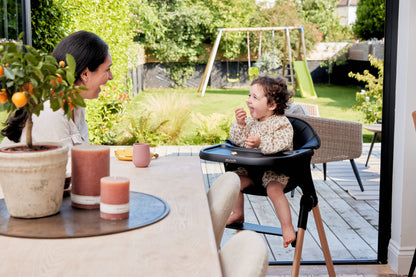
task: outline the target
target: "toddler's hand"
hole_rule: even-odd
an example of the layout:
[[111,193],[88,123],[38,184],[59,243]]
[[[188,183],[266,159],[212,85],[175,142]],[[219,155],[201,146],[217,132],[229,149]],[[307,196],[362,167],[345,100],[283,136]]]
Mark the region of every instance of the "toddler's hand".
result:
[[235,111],[235,115],[238,125],[243,126],[247,125],[245,124],[245,120],[247,116],[247,115],[244,109],[242,108],[237,108]]
[[246,147],[249,148],[258,148],[260,145],[261,139],[259,137],[255,136],[252,136],[250,135],[246,138],[245,143]]

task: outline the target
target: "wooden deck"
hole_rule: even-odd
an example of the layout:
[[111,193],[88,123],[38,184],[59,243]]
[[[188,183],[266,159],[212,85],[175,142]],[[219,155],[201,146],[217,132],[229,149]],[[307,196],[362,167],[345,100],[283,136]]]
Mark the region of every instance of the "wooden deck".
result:
[[[334,261],[365,261],[377,259],[378,224],[378,215],[379,203],[378,198],[380,154],[380,143],[374,146],[368,167],[364,167],[368,152],[369,144],[364,144],[362,156],[355,161],[360,172],[365,192],[360,191],[349,161],[329,163],[327,167],[327,181],[323,180],[321,165],[317,165],[312,171],[314,181],[318,195],[319,206],[331,254]],[[245,217],[247,222],[258,223],[273,226],[279,226],[279,222],[271,203],[267,197],[246,195],[245,210]],[[310,213],[303,248],[302,261],[324,261],[315,224],[312,213]],[[281,237],[265,235],[265,239],[269,248],[269,261],[288,262],[293,261],[294,247],[283,248]],[[202,146],[163,146],[151,149],[161,156],[170,155],[198,155]],[[200,160],[207,190],[217,177],[223,173],[223,164]],[[296,226],[299,208],[300,194],[297,190],[293,199],[287,194],[291,207],[293,221]],[[222,243],[223,244],[234,234],[234,230],[226,229]]]
[[[346,161],[329,163],[327,167],[327,181],[323,180],[321,165],[317,165],[312,171],[313,177],[317,192],[320,210],[333,262],[342,261],[371,261],[377,259],[378,226],[378,217],[379,203],[378,199],[380,158],[380,143],[375,143],[368,167],[364,167],[368,152],[369,144],[364,144],[362,156],[355,161],[360,172],[365,191],[361,192],[352,170],[350,163]],[[247,222],[256,223],[272,226],[279,226],[279,221],[268,197],[246,195],[245,208],[245,217]],[[321,250],[318,235],[312,213],[309,214],[302,255],[302,261],[320,262],[324,260]],[[281,237],[265,235],[264,237],[269,248],[269,261],[288,262],[293,261],[294,247],[283,248]],[[202,146],[162,146],[151,149],[162,157],[172,155],[187,155],[198,156]],[[207,191],[210,186],[224,171],[223,164],[201,160],[201,164]],[[296,226],[299,208],[300,194],[298,190],[293,198],[287,195],[291,208],[294,225]],[[222,245],[236,232],[227,228],[224,233]]]

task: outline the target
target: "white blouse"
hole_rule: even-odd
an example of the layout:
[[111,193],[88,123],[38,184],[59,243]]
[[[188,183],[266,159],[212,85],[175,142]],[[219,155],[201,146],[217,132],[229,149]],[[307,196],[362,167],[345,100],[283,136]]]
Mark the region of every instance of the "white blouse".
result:
[[[44,103],[44,110],[41,111],[39,116],[33,116],[33,125],[32,136],[33,144],[44,142],[54,142],[66,144],[71,148],[72,146],[80,144],[89,144],[88,129],[87,123],[85,119],[85,108],[80,107],[74,110],[73,111],[73,119],[68,119],[64,112],[60,109],[54,112],[50,107],[49,101]],[[2,147],[14,144],[15,143],[7,138],[4,138],[0,145]],[[20,144],[26,142],[26,128],[23,128]]]

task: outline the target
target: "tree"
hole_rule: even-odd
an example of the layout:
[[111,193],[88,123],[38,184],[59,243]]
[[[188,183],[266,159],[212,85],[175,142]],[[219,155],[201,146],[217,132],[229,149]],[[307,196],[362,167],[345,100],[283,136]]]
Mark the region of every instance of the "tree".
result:
[[313,23],[319,30],[323,35],[322,40],[328,42],[340,41],[342,40],[349,39],[351,30],[348,26],[341,26],[339,19],[336,15],[335,10],[337,4],[340,0],[302,0],[298,3],[299,7],[298,9],[301,14],[305,22]]
[[357,17],[356,21],[353,27],[353,31],[355,36],[364,40],[368,40],[373,38],[380,39],[384,37],[385,8],[385,0],[359,0],[356,13]]

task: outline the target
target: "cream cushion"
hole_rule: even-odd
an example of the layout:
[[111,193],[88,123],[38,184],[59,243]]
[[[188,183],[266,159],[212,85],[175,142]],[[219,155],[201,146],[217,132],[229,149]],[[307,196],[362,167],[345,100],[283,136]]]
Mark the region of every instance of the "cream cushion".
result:
[[238,196],[240,188],[240,180],[237,174],[230,172],[226,172],[215,180],[215,181],[208,191],[207,195],[213,226],[217,247],[219,248],[221,242],[227,219],[228,219],[231,213]]
[[220,259],[223,275],[225,277],[262,277],[266,275],[268,264],[268,254],[266,244],[262,237],[253,231],[245,230],[237,233],[220,249]]

